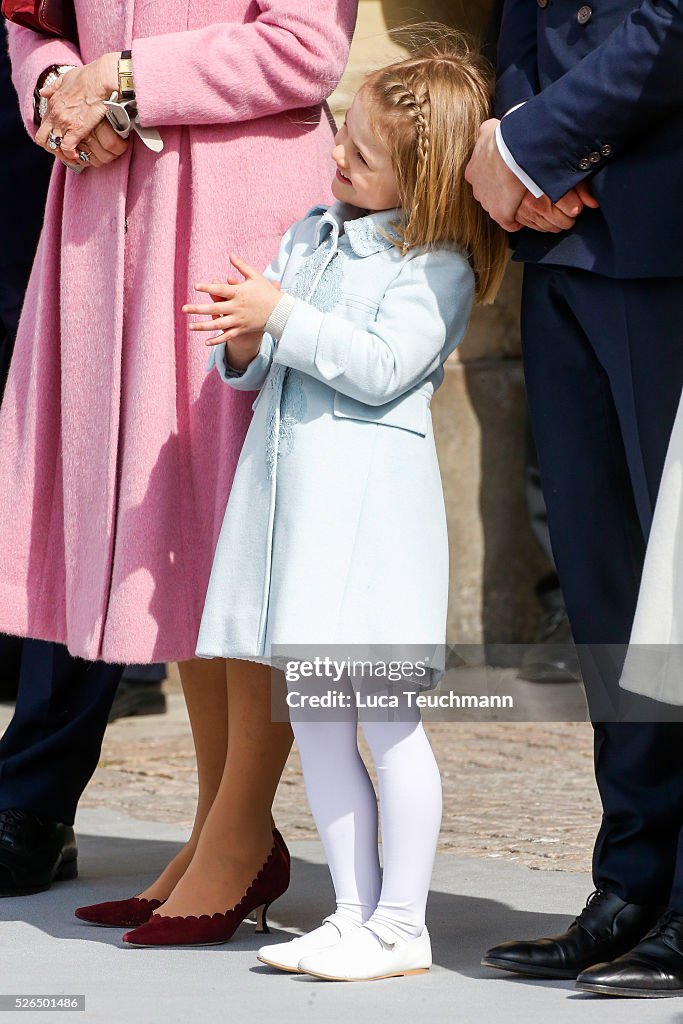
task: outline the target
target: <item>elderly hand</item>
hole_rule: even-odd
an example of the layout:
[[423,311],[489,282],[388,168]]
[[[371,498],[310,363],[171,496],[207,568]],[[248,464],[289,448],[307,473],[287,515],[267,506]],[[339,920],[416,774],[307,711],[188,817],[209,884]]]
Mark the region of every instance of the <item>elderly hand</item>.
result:
[[[118,89],[118,53],[109,53],[84,66],[67,71],[51,85],[40,90],[40,95],[48,98],[48,108],[40,128],[36,134],[36,142],[53,155],[57,155],[65,161],[79,163],[79,149],[89,153],[91,166],[101,166],[120,156],[128,148],[128,141],[120,138],[104,119],[106,112],[103,101]],[[51,132],[62,139],[59,150],[51,149],[47,143]]]
[[499,119],[489,119],[481,125],[478,140],[465,173],[466,180],[472,185],[474,196],[494,220],[507,231],[514,232],[525,226],[537,231],[558,232],[570,229],[585,205],[597,205],[586,185],[581,192],[572,189],[554,205],[546,195],[536,199],[508,167],[499,152],[495,137]]
[[215,345],[249,335],[262,334],[264,327],[280,298],[279,286],[269,281],[257,270],[234,255],[230,255],[231,262],[246,280],[240,282],[237,278],[229,278],[225,284],[219,282],[196,283],[196,291],[208,293],[217,300],[210,304],[187,304],[182,307],[183,313],[211,315],[212,320],[192,323],[188,326],[191,331],[214,331],[219,327],[222,333],[208,340],[207,345]]

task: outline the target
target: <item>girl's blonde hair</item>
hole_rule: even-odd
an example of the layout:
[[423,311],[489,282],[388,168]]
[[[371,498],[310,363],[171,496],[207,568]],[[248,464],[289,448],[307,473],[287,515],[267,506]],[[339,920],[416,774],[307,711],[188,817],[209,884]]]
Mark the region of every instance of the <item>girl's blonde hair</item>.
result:
[[465,35],[443,28],[438,38],[421,44],[410,57],[368,74],[360,89],[372,127],[389,151],[397,181],[403,218],[395,228],[402,252],[414,247],[452,243],[466,251],[475,274],[477,302],[492,303],[500,285],[508,258],[507,238],[503,230],[491,219],[476,200],[463,174],[475,145],[481,123],[490,116],[492,81],[491,67]]

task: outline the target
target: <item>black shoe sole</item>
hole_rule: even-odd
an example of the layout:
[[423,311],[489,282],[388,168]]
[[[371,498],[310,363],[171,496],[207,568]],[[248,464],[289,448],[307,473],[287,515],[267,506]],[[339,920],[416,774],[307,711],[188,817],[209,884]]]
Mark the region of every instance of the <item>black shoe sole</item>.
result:
[[637,989],[615,986],[602,985],[597,983],[577,983],[575,987],[577,991],[604,996],[640,998],[656,998],[679,997],[683,996],[683,989],[673,990],[653,990]]
[[3,886],[0,882],[0,897],[10,897],[30,895],[46,891],[50,888],[53,882],[73,880],[78,877],[78,871],[77,858],[60,864],[51,880],[35,885],[21,885],[9,887]]
[[575,980],[580,972],[576,971],[560,971],[555,969],[523,964],[516,964],[509,961],[486,956],[481,959],[481,965],[522,976],[540,978],[548,980]]

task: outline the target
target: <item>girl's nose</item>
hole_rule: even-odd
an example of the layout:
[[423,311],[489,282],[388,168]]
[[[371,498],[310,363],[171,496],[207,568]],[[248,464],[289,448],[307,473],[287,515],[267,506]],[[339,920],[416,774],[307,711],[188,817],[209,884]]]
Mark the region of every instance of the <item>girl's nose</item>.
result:
[[332,157],[334,161],[340,164],[344,162],[345,155],[343,146],[338,143],[334,147],[332,153]]

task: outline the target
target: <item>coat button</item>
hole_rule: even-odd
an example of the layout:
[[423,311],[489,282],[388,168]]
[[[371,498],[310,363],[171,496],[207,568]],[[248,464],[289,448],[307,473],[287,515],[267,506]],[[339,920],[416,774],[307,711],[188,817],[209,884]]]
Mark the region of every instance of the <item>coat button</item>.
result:
[[587,158],[582,158],[579,162],[579,169],[583,171],[588,171],[591,167],[591,161]]
[[542,8],[542,9],[547,7],[549,2],[549,0],[537,0],[538,7]]
[[601,162],[601,157],[600,153],[596,151],[589,155],[589,160],[591,164],[596,164]]
[[613,150],[611,144],[606,144],[601,147],[600,153],[603,157],[607,157],[611,156]]
[[579,10],[577,14],[577,20],[580,25],[584,25],[591,19],[592,15],[592,8],[587,5],[583,5]]

